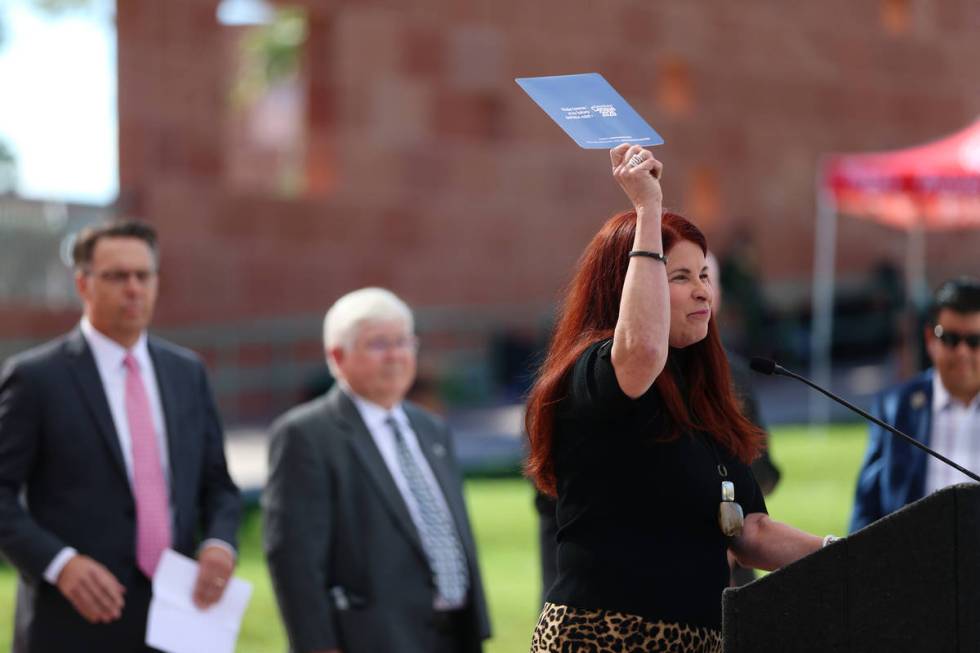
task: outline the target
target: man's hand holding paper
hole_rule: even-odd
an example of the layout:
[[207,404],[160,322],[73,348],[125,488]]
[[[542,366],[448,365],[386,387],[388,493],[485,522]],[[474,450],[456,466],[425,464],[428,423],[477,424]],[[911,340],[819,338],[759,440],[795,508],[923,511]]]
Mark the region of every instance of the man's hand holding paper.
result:
[[194,587],[193,599],[195,604],[202,609],[206,609],[221,599],[235,566],[235,560],[233,555],[223,547],[215,545],[205,545],[201,550],[198,556],[198,572]]
[[[230,576],[234,563],[231,553],[220,546],[204,546],[199,555],[199,563],[170,550],[165,551],[153,580],[153,597],[150,605],[145,644],[169,653],[233,653],[244,612],[251,596],[252,588],[248,582]],[[201,602],[207,603],[207,607],[201,607]],[[198,597],[199,587],[203,598]]]

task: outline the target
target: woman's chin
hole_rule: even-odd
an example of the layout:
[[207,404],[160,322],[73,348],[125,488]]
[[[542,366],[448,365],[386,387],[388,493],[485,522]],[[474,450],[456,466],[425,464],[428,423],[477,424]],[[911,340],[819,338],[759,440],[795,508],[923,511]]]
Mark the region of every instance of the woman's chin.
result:
[[705,339],[707,335],[707,328],[702,331],[693,331],[674,337],[672,336],[669,341],[669,345],[674,348],[681,349],[691,346]]

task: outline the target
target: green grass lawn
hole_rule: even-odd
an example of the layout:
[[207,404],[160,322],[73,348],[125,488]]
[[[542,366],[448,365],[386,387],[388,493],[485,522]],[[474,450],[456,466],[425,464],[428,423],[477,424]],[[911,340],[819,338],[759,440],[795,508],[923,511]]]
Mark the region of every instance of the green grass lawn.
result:
[[[466,496],[479,547],[480,561],[489,598],[494,634],[486,653],[514,653],[527,650],[531,631],[536,620],[540,593],[535,519],[530,486],[520,478],[467,481]],[[820,535],[829,533],[844,534],[850,509],[854,484],[865,442],[865,427],[856,425],[833,427],[827,436],[812,436],[806,428],[789,427],[776,429],[773,435],[772,456],[783,471],[783,481],[767,501],[772,517]],[[285,651],[284,636],[260,549],[260,515],[252,510],[243,525],[239,574],[254,583],[255,588],[237,648],[240,653],[279,653]],[[10,650],[15,578],[9,567],[0,566],[0,651]]]

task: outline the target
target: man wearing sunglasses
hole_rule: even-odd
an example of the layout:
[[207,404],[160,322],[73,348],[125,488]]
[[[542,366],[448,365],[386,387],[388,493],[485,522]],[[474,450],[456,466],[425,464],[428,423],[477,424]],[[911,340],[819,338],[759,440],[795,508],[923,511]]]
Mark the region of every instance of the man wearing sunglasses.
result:
[[[980,470],[980,278],[960,277],[944,282],[936,292],[929,322],[924,333],[926,349],[934,366],[906,383],[885,391],[876,398],[872,411],[876,416],[971,470]],[[869,446],[858,480],[854,510],[850,527],[853,532],[923,496],[952,484],[970,481],[967,477],[873,424],[870,429]]]

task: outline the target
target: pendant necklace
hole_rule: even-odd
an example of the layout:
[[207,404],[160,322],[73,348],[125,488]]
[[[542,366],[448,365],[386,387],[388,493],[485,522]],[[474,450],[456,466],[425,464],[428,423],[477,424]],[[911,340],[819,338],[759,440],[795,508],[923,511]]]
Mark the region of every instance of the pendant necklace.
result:
[[744,524],[744,514],[741,505],[735,501],[735,495],[734,482],[727,480],[728,476],[727,467],[723,464],[712,440],[708,435],[703,436],[717,463],[717,470],[721,479],[721,499],[718,512],[718,521],[721,531],[728,537],[736,537],[740,535]]

